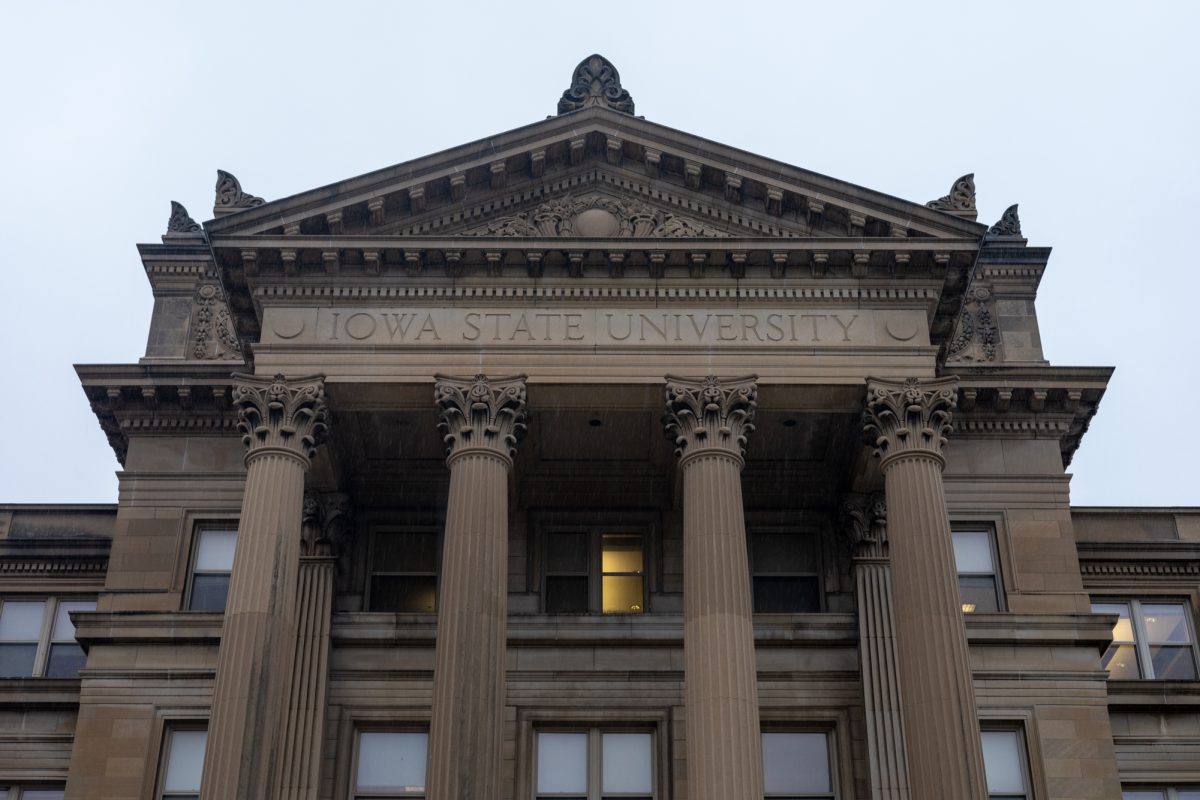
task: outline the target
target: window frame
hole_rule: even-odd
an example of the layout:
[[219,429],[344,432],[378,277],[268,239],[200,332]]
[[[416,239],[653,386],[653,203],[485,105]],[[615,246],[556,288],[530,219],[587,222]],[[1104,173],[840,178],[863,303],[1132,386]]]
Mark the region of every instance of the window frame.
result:
[[1127,792],[1160,792],[1165,800],[1179,800],[1180,792],[1189,792],[1200,793],[1200,783],[1192,786],[1163,786],[1159,785],[1139,786],[1138,785],[1130,786],[1122,785],[1122,797]]
[[603,724],[585,725],[566,723],[548,723],[537,725],[533,733],[534,737],[529,769],[533,800],[553,800],[557,798],[574,798],[580,796],[575,793],[539,793],[537,784],[539,751],[538,742],[541,733],[587,734],[587,755],[586,800],[618,800],[622,798],[647,798],[645,793],[603,793],[603,734],[637,733],[650,735],[650,769],[651,779],[650,800],[658,800],[661,796],[660,760],[658,743],[659,731],[656,725],[650,724],[608,722]]
[[[982,738],[984,733],[1011,733],[1016,734],[1024,792],[1023,796],[1019,796],[1008,793],[1001,793],[993,794],[989,787],[984,786],[988,793],[989,800],[1036,800],[1035,779],[1031,758],[1030,742],[1027,733],[1027,726],[1020,722],[1007,722],[996,720],[982,720],[980,727],[980,741],[982,750]],[[986,783],[986,768],[985,770],[985,785]]]
[[983,533],[987,535],[992,565],[992,573],[960,571],[956,561],[956,581],[961,595],[961,582],[963,578],[990,577],[993,582],[996,599],[996,611],[978,611],[961,609],[963,614],[1005,613],[1008,611],[1007,594],[1003,571],[998,529],[994,523],[965,522],[952,521],[951,525],[952,551],[954,535],[960,533]]
[[[543,521],[539,527],[536,548],[539,601],[538,606],[540,613],[552,615],[618,617],[641,616],[651,612],[650,600],[655,591],[657,528],[644,515],[616,514],[610,520],[597,523],[587,523],[556,517]],[[623,534],[640,536],[642,547],[642,612],[603,612],[603,571],[602,556],[603,538],[605,534]],[[551,537],[557,534],[585,534],[588,542],[587,583],[588,610],[582,611],[550,611],[547,607],[547,578],[558,576],[583,577],[578,573],[550,572],[547,553]],[[627,575],[631,573],[608,573],[615,575]]]
[[[367,612],[413,614],[436,614],[440,605],[441,577],[444,540],[444,525],[430,524],[414,524],[373,526],[369,529],[366,559],[365,582],[363,589],[363,607]],[[374,567],[377,535],[390,533],[430,533],[434,535],[435,558],[434,571],[430,573],[421,571],[376,571]],[[392,611],[375,609],[372,604],[372,586],[376,575],[403,577],[433,577],[435,586],[434,610],[430,612],[424,611]]]
[[[821,734],[825,735],[828,763],[828,771],[830,779],[830,791],[826,793],[808,794],[798,795],[794,793],[767,793],[764,786],[764,800],[838,800],[841,796],[840,788],[842,782],[839,772],[839,752],[837,731],[834,727],[817,723],[799,723],[793,724],[777,721],[764,721],[760,728],[760,751],[763,736],[769,734]],[[766,764],[764,755],[760,770],[765,781]]]
[[[236,545],[240,532],[240,521],[237,517],[230,519],[216,519],[193,523],[192,534],[187,563],[185,591],[182,600],[182,610],[194,613],[217,613],[224,614],[224,608],[219,611],[192,608],[195,579],[197,575],[228,575],[231,586],[232,573],[235,563],[231,563],[229,573],[207,570],[198,574],[196,564],[200,548],[200,541],[204,532],[208,531],[219,532],[233,531],[235,535],[235,561],[236,559]],[[228,587],[227,585],[226,606],[228,602]]]
[[159,746],[157,756],[157,768],[155,772],[153,797],[157,800],[168,800],[182,796],[176,793],[167,796],[165,785],[172,746],[172,737],[176,731],[189,732],[204,731],[206,735],[205,746],[207,752],[208,719],[181,717],[177,718],[171,717],[162,720],[161,728],[158,736]]
[[[66,644],[53,641],[53,633],[60,603],[92,602],[94,612],[98,596],[91,594],[38,594],[0,594],[0,614],[3,610],[3,606],[10,602],[43,602],[42,618],[37,641],[32,642],[35,646],[35,653],[30,675],[0,677],[0,681],[9,680],[41,679],[60,680],[79,680],[79,676],[69,677],[53,677],[45,674],[49,664],[51,650],[54,644]],[[0,640],[0,646],[7,644],[30,644],[30,640]],[[74,644],[78,645],[78,639],[73,639]]]
[[0,783],[0,800],[21,800],[26,797],[26,792],[33,791],[57,791],[65,793],[65,784],[40,784],[14,783],[4,784]]
[[355,721],[352,730],[352,745],[349,765],[348,800],[370,800],[375,797],[381,800],[424,800],[428,795],[428,768],[426,768],[425,785],[421,793],[388,794],[378,793],[360,794],[358,787],[358,778],[361,734],[366,733],[417,733],[426,735],[426,746],[428,751],[429,724],[406,721],[390,723],[383,720]]
[[[1100,594],[1089,597],[1091,607],[1102,604],[1125,604],[1129,607],[1131,627],[1134,635],[1133,644],[1138,663],[1139,677],[1108,678],[1108,680],[1141,681],[1200,681],[1200,635],[1198,635],[1195,610],[1191,597],[1170,594],[1156,595],[1125,596]],[[1186,646],[1190,649],[1196,678],[1160,678],[1151,674],[1154,670],[1150,647],[1155,645],[1150,641],[1141,609],[1143,603],[1154,605],[1178,604],[1183,608],[1185,627],[1190,639]]]
[[[827,610],[826,556],[823,538],[818,529],[812,527],[772,524],[748,524],[746,528],[747,562],[750,579],[752,614],[757,615],[763,614],[773,616],[799,614],[822,613]],[[809,573],[755,573],[754,550],[754,540],[758,534],[784,534],[811,537],[816,561],[815,572]],[[815,577],[817,582],[817,592],[818,608],[814,611],[784,611],[780,612],[760,611],[753,608],[755,579],[758,575],[780,577]]]

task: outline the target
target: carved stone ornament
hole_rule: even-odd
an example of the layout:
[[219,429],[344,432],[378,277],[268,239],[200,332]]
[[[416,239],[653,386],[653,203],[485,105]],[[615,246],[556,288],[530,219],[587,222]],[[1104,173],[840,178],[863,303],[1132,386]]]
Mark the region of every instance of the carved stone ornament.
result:
[[918,455],[942,460],[942,450],[951,427],[952,413],[956,406],[958,379],[953,377],[927,381],[910,378],[902,382],[868,379],[868,393],[864,418],[864,431],[867,443],[874,448],[874,455],[881,459],[881,468],[901,457]]
[[698,221],[656,209],[637,200],[619,200],[603,195],[593,195],[577,198],[568,195],[545,203],[530,211],[496,219],[481,227],[466,231],[466,235],[516,237],[659,238],[729,238],[729,234]]
[[309,491],[305,493],[302,514],[302,555],[328,557],[343,550],[343,545],[348,533],[351,509],[348,496],[343,493],[321,493]]
[[202,233],[202,229],[200,225],[188,215],[186,208],[181,204],[176,201],[171,201],[171,214],[169,218],[167,229],[167,234],[189,234]]
[[447,463],[463,452],[485,450],[510,461],[515,456],[517,443],[526,431],[526,377],[522,375],[500,378],[489,378],[481,373],[473,378],[459,378],[438,374],[435,378],[435,401],[440,410],[439,430],[447,447]]
[[217,170],[216,194],[214,206],[214,212],[219,213],[264,205],[264,199],[244,192],[237,178],[230,173],[223,170]]
[[699,379],[684,378],[668,375],[665,395],[667,412],[663,420],[667,437],[675,443],[677,456],[683,458],[696,453],[713,450],[721,451],[738,459],[743,459],[748,436],[753,431],[757,397],[756,375],[725,379],[712,375]]
[[857,552],[882,555],[887,544],[887,533],[886,529],[887,513],[886,499],[883,493],[849,494],[843,500],[840,512],[843,530],[852,548]]
[[1021,226],[1018,211],[1018,204],[1014,204],[1007,208],[998,222],[988,230],[989,235],[998,236],[1013,236],[1018,237],[1022,236]]
[[244,360],[241,344],[236,334],[224,293],[217,284],[204,283],[198,286],[193,302],[191,320],[192,358],[202,360]]
[[324,376],[318,375],[289,379],[280,374],[270,377],[234,373],[233,404],[238,410],[238,429],[248,450],[246,457],[247,462],[258,455],[271,452],[286,452],[299,458],[307,464],[315,456],[316,448],[328,433],[329,413],[324,394]]
[[959,178],[953,185],[949,194],[926,204],[929,208],[973,219],[977,217],[975,184],[973,174],[968,174]]
[[992,295],[986,287],[974,287],[968,291],[956,325],[955,334],[947,349],[947,361],[964,362],[991,362],[996,360],[999,334],[991,307]]
[[634,103],[629,93],[622,88],[618,71],[607,59],[597,54],[593,54],[579,63],[573,75],[571,86],[563,94],[558,104],[558,114],[560,115],[591,106],[605,106],[614,110],[632,115],[634,111]]

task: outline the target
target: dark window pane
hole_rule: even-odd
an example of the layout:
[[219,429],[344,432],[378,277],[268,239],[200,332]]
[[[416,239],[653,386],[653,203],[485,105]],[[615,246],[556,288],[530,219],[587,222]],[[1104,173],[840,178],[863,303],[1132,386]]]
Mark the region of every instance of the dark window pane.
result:
[[811,613],[820,611],[820,600],[819,583],[816,577],[779,577],[755,576],[753,580],[754,611],[761,613]]
[[408,531],[376,533],[371,572],[416,572],[435,573],[437,569],[437,535],[433,532]]
[[588,537],[586,533],[552,533],[547,537],[546,552],[546,570],[547,574],[560,573],[586,573],[588,569]]
[[1108,672],[1111,679],[1139,679],[1140,675],[1135,645],[1126,645],[1114,644],[1109,646],[1102,659],[1102,665]]
[[33,667],[37,648],[37,644],[5,644],[0,646],[0,677],[31,677],[33,673]]
[[214,574],[212,575],[194,575],[189,609],[196,611],[225,611],[230,576],[225,574]]
[[753,573],[818,573],[815,536],[805,534],[783,533],[754,533],[752,541]]
[[86,657],[81,647],[77,644],[54,644],[50,647],[50,651],[45,673],[45,677],[60,678],[75,678],[79,676],[79,672],[86,662]]
[[370,603],[371,611],[386,611],[410,613],[424,613],[436,611],[436,597],[437,579],[433,576],[381,576],[377,575],[372,577]]
[[546,593],[545,604],[547,613],[585,613],[589,611],[588,588],[588,580],[586,576],[574,577],[565,577],[547,576],[546,581]]
[[991,576],[977,576],[971,577],[961,576],[959,579],[960,595],[964,613],[982,613],[999,611],[999,605],[995,578]]
[[1158,679],[1193,680],[1197,678],[1196,666],[1191,646],[1151,646],[1149,649],[1153,665],[1154,677]]

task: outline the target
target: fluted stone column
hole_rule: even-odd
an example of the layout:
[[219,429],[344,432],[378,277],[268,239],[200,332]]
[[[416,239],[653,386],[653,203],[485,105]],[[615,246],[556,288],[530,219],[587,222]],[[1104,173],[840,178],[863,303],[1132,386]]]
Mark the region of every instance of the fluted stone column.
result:
[[756,398],[755,377],[690,379],[667,376],[665,425],[668,436],[675,442],[683,484],[684,636],[688,797],[692,800],[760,800],[763,795],[761,743],[752,616],[752,602],[740,474],[744,464],[744,446],[753,426]]
[[506,667],[508,480],[517,441],[525,429],[525,377],[459,379],[438,374],[434,397],[442,415],[439,426],[447,446],[447,464],[451,474],[443,549],[427,778],[428,797],[432,800],[478,800],[501,797],[502,736]]
[[985,800],[987,793],[974,691],[942,477],[944,445],[956,399],[957,380],[952,378],[922,382],[912,378],[904,382],[869,380],[865,422],[866,433],[884,472],[888,514],[888,537],[892,567],[896,647],[912,797]]
[[317,444],[327,431],[328,417],[321,375],[293,379],[235,375],[234,399],[247,452],[245,459],[247,473],[233,568],[224,619],[200,796],[205,800],[272,797],[281,747],[280,724],[290,681],[296,629],[296,593],[304,480]]
[[891,572],[886,531],[886,501],[882,495],[856,495],[847,499],[843,506],[846,529],[853,551],[859,634],[860,659],[864,696],[866,731],[870,773],[871,800],[909,800],[910,795],[896,651]]
[[336,532],[344,528],[349,512],[348,500],[344,494],[308,494],[304,500],[300,563],[298,576],[296,642],[289,695],[284,715],[282,756],[279,760],[279,777],[275,796],[284,800],[317,800],[319,787],[321,757],[326,719],[331,620],[336,563],[335,546]]

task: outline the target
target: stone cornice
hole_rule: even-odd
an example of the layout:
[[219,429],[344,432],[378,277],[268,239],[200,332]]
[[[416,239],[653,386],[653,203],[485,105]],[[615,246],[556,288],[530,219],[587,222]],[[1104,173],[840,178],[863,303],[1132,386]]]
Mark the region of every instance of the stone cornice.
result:
[[8,579],[29,577],[42,581],[50,579],[65,579],[70,580],[89,579],[102,580],[107,570],[111,540],[107,538],[52,536],[39,535],[27,538],[9,538],[0,540],[0,577]]

